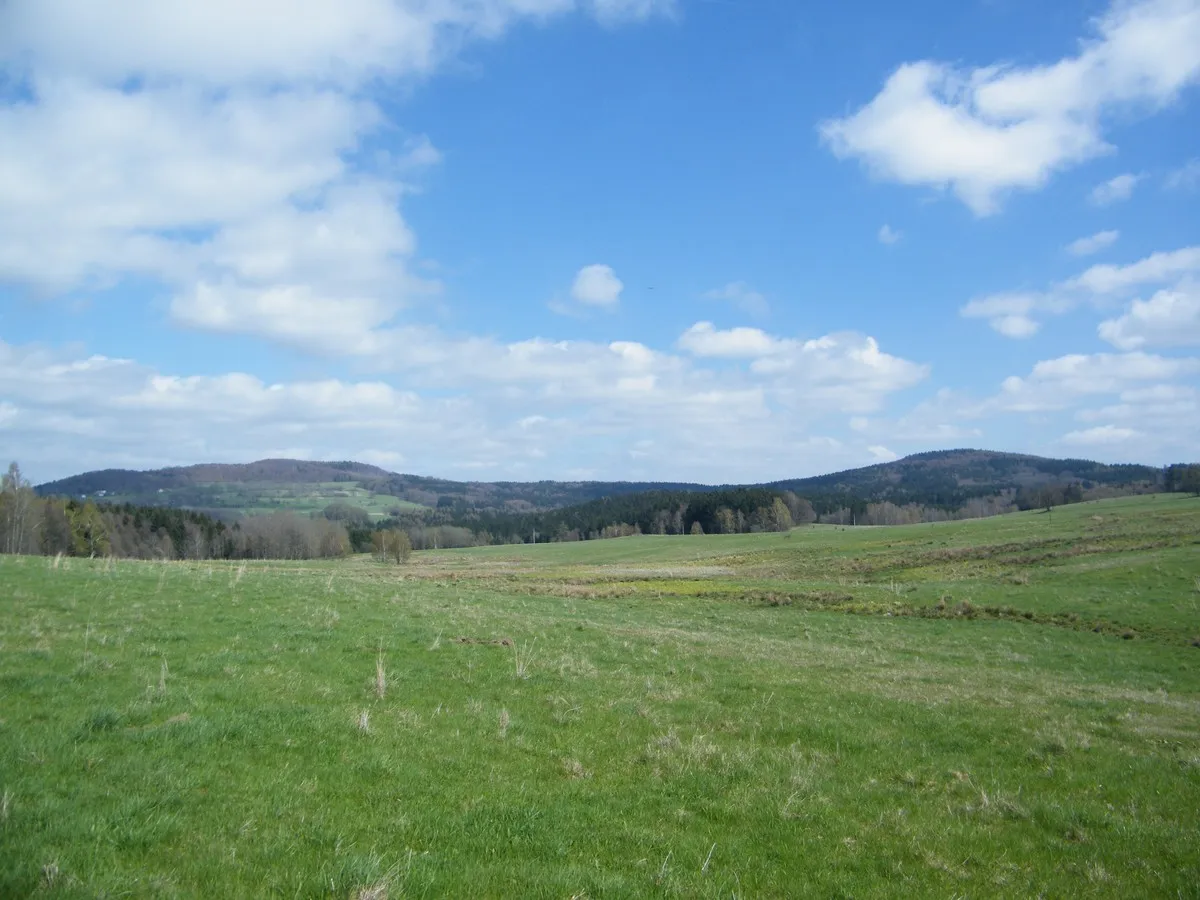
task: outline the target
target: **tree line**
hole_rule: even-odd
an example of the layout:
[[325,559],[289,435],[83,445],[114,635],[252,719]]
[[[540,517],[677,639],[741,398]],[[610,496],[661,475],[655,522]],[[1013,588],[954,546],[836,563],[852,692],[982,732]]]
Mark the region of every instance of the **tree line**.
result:
[[310,517],[287,512],[244,518],[230,524],[199,512],[177,508],[112,505],[66,498],[38,496],[13,462],[0,483],[0,552],[8,553],[153,559],[304,559],[343,556],[353,551],[346,526],[322,517]]
[[[1074,481],[999,491],[985,496],[954,497],[955,503],[896,501],[913,496],[905,491],[893,498],[868,500],[841,489],[806,498],[791,490],[768,487],[719,488],[702,491],[663,489],[605,497],[558,509],[523,511],[473,508],[464,503],[440,504],[437,508],[398,510],[382,521],[374,521],[366,510],[339,500],[312,516],[284,511],[227,522],[201,512],[174,507],[117,504],[37,495],[13,462],[0,485],[0,552],[159,559],[309,559],[370,552],[379,558],[403,563],[413,550],[449,549],[491,544],[596,540],[640,534],[683,535],[779,532],[810,523],[846,525],[896,525],[994,516],[1020,509],[1049,508],[1111,493],[1116,487]],[[1200,464],[1180,464],[1165,468],[1162,483],[1167,490],[1200,494]],[[949,498],[935,491],[932,500]]]
[[1165,489],[1169,492],[1175,492],[1190,493],[1200,498],[1200,464],[1192,464],[1175,464],[1167,467],[1165,473]]

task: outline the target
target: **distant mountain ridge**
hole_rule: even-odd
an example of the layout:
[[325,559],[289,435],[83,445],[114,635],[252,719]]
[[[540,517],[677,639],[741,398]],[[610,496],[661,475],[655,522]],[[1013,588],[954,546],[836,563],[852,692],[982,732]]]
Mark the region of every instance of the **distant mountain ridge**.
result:
[[[390,503],[434,509],[496,509],[514,512],[552,509],[649,491],[704,492],[733,487],[690,483],[598,481],[466,482],[395,473],[364,463],[268,459],[246,464],[204,464],[147,471],[112,469],[89,472],[37,486],[38,494],[101,497],[121,502],[203,509],[288,508],[288,494],[306,497],[314,505],[345,496],[350,503],[368,494],[382,512]],[[1058,459],[974,449],[923,452],[890,462],[818,476],[752,485],[813,498],[854,498],[862,501],[954,505],[969,499],[1053,483],[1080,483],[1085,486],[1152,486],[1161,482],[1161,470],[1146,465],[1110,465],[1082,459]]]

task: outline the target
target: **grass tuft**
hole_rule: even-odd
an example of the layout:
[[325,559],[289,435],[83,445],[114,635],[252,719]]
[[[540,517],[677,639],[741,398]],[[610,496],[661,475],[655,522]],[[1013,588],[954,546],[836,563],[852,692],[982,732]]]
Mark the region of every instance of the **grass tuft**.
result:
[[564,758],[562,763],[565,774],[572,779],[583,779],[590,778],[592,774],[589,770],[587,770],[579,760],[572,758]]
[[387,687],[387,678],[383,658],[382,649],[380,649],[376,662],[376,670],[374,686],[376,697],[382,700],[385,696]]
[[41,868],[40,872],[42,885],[47,890],[52,890],[58,881],[60,874],[60,868],[57,860],[44,864]]
[[373,885],[362,887],[357,890],[354,895],[354,900],[388,900],[390,885],[387,881],[382,881]]
[[515,677],[521,680],[529,678],[529,671],[533,655],[533,645],[536,644],[536,640],[531,643],[527,643],[523,649],[517,645],[515,641],[512,644],[514,661]]

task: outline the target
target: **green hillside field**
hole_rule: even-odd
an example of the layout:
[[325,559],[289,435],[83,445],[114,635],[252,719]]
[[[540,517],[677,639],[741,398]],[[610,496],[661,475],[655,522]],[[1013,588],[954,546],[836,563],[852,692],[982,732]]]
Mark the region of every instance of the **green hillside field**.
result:
[[[376,520],[387,517],[393,509],[410,511],[423,509],[420,505],[394,496],[374,492],[354,482],[303,483],[283,484],[272,482],[236,482],[232,483],[199,483],[167,493],[169,504],[219,514],[227,512],[248,515],[256,515],[287,511],[304,514],[319,513],[332,503],[344,503],[364,509]],[[109,504],[162,505],[162,498],[153,494],[107,492],[101,499]]]
[[0,896],[558,897],[1196,896],[1200,866],[1200,500],[1174,494],[1087,503],[978,521],[889,528],[804,527],[786,534],[663,537],[421,553],[401,567],[363,557],[323,563],[191,563],[0,557]]

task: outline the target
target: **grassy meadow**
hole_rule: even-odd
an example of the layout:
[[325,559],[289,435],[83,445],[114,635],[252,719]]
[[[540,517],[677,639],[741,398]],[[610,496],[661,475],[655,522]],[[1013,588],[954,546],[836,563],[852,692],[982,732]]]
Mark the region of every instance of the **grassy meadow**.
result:
[[1164,495],[1091,503],[988,520],[893,528],[804,527],[787,534],[642,538],[417,554],[402,568],[363,558],[321,563],[177,563],[0,557],[0,897],[876,897],[1198,897],[1200,889],[1200,499]]

